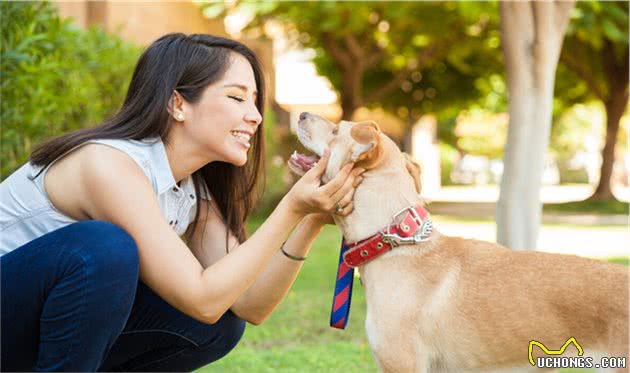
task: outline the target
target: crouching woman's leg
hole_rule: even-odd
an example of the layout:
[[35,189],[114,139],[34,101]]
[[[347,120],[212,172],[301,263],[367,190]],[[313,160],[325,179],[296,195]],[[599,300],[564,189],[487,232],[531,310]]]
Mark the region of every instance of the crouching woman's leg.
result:
[[191,371],[211,363],[227,355],[239,342],[244,332],[245,322],[228,310],[215,324],[205,324],[190,317],[169,305],[141,281],[138,285],[134,304],[127,325],[114,345],[105,363],[101,368],[102,371]]
[[28,243],[0,257],[1,285],[1,328],[2,370],[10,371],[96,371],[125,325],[132,306],[138,279],[138,254],[135,242],[124,230],[110,223],[98,221],[81,221],[51,232]]

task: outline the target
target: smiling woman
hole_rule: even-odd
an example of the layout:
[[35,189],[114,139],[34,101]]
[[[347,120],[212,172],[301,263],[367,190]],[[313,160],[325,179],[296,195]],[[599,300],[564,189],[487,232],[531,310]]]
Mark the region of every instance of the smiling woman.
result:
[[93,128],[79,130],[41,144],[25,164],[0,184],[0,257],[2,316],[2,367],[8,371],[35,370],[77,371],[114,370],[172,371],[194,370],[227,354],[241,338],[246,321],[256,325],[264,321],[281,301],[296,277],[312,243],[338,202],[352,197],[358,172],[347,168],[324,186],[319,182],[327,162],[326,155],[295,184],[260,228],[248,240],[244,227],[255,202],[264,171],[262,130],[264,83],[257,57],[246,46],[233,40],[201,34],[187,35],[178,33],[163,36],[147,48],[138,61],[122,108],[111,118]]

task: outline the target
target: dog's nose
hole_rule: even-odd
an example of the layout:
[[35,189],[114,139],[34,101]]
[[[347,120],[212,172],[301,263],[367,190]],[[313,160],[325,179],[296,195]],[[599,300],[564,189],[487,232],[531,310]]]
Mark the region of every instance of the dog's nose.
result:
[[305,119],[309,116],[309,113],[307,112],[302,112],[299,117],[300,122],[301,121]]

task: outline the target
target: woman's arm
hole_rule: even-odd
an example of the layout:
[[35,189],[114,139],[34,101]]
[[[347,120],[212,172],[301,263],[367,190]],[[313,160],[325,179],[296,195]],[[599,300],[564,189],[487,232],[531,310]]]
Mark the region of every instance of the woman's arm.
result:
[[[295,280],[304,262],[290,259],[283,254],[278,249],[265,269],[252,285],[234,304],[230,309],[239,317],[255,325],[262,323],[282,300]],[[226,228],[219,214],[215,204],[202,200],[200,208],[202,218],[193,235],[189,246],[204,267],[210,266],[226,254],[224,237],[226,233]],[[310,214],[304,217],[293,231],[284,245],[284,250],[296,256],[306,256],[313,242],[328,219],[324,219],[322,214]],[[237,244],[236,238],[231,233],[228,244],[230,248]],[[208,216],[204,212],[210,207]]]
[[79,167],[79,183],[76,196],[80,201],[81,207],[90,218],[112,222],[126,230],[134,239],[138,247],[141,279],[166,301],[181,311],[203,322],[215,323],[256,280],[267,266],[280,245],[303,216],[312,211],[331,210],[335,202],[330,198],[334,193],[347,187],[350,169],[345,170],[345,175],[319,188],[319,178],[327,162],[315,167],[301,178],[269,217],[250,238],[205,270],[185,244],[163,218],[156,198],[149,181],[132,159],[122,152],[105,146],[87,145]]
[[[257,325],[266,320],[288,292],[295,280],[304,262],[291,259],[278,250],[266,269],[251,287],[237,301],[232,308],[236,312],[247,312],[248,317]],[[306,256],[310,250],[313,243],[325,224],[313,214],[305,216],[291,234],[284,245],[284,250],[295,256]]]
[[[256,325],[260,324],[269,317],[272,312],[282,300],[294,282],[304,262],[291,259],[284,255],[281,251],[277,250],[270,263],[256,281],[237,301],[232,308],[236,312],[242,311],[247,312],[248,316]],[[324,224],[314,213],[303,218],[293,231],[284,245],[284,250],[295,256],[306,256],[310,250],[312,245]]]

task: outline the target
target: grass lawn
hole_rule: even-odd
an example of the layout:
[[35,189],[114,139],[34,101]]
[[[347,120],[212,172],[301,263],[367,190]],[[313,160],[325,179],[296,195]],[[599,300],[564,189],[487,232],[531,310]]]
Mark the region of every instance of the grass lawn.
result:
[[544,212],[552,213],[599,214],[609,214],[628,215],[629,211],[629,203],[620,201],[575,201],[577,202],[559,203],[550,203],[544,204],[543,209]]
[[[337,330],[328,326],[337,263],[339,251],[340,235],[337,228],[333,226],[327,226],[316,241],[298,278],[287,296],[265,323],[259,326],[248,325],[243,338],[239,344],[229,355],[215,363],[202,368],[198,372],[364,372],[377,372],[365,334],[364,326],[366,311],[365,293],[357,278],[354,283],[351,311],[346,330]],[[561,373],[582,373],[590,370],[561,370]],[[612,259],[619,263],[628,264],[628,258]],[[260,219],[249,224],[252,229],[260,224]]]
[[365,335],[364,324],[366,309],[364,292],[357,278],[354,284],[350,316],[346,330],[334,329],[328,326],[341,236],[335,226],[327,226],[316,241],[300,274],[287,296],[266,322],[259,326],[248,325],[241,343],[227,356],[215,363],[202,368],[198,372],[297,372],[322,371],[377,372]]

